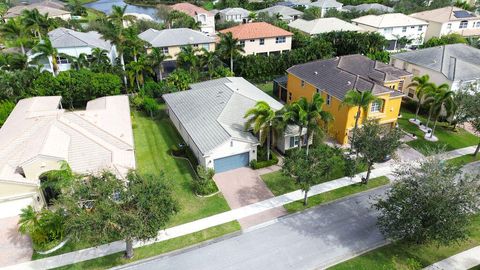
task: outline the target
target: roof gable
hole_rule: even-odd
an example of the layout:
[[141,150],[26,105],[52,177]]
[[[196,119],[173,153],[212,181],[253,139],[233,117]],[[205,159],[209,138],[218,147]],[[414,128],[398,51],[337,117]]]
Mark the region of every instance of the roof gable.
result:
[[242,40],[252,39],[259,38],[264,38],[282,36],[291,36],[294,34],[283,29],[267,23],[265,22],[251,22],[253,23],[240,24],[240,25],[229,28],[219,31],[221,33],[226,33],[231,32],[234,38]]
[[167,29],[161,30],[149,29],[139,34],[139,38],[149,43],[154,47],[162,47],[177,46],[197,44],[202,44],[213,43],[215,39],[201,32],[186,28],[177,28],[173,29]]

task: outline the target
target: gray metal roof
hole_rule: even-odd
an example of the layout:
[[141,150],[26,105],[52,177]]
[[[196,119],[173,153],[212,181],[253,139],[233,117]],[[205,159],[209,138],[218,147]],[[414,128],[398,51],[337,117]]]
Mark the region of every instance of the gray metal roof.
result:
[[383,86],[383,82],[397,80],[402,76],[408,76],[411,74],[402,70],[370,59],[364,56],[356,54],[352,55],[337,57],[332,59],[315,61],[304,64],[293,66],[286,71],[292,74],[322,90],[342,100],[347,92],[352,89],[365,90],[371,91],[375,94],[391,93],[395,91],[387,87]]
[[376,3],[372,3],[370,4],[362,4],[354,6],[355,5],[349,5],[343,6],[343,9],[350,10],[350,11],[354,10],[362,12],[373,10],[380,12],[384,12],[389,13],[394,11],[395,10],[391,7],[386,6],[381,4]]
[[257,101],[262,100],[268,102],[273,109],[277,110],[281,109],[283,105],[244,79],[235,77],[228,77],[199,83],[191,85],[191,90],[168,94],[164,95],[163,98],[180,122],[182,126],[193,140],[195,144],[204,155],[208,154],[217,147],[231,139],[257,143],[257,139],[249,132],[245,132],[244,128],[245,120],[243,117],[247,110],[253,107]]
[[247,10],[242,8],[226,8],[224,9],[219,11],[218,13],[224,14],[227,15],[238,15],[238,14],[244,17],[248,17],[250,13],[251,12]]
[[176,28],[174,29],[167,29],[161,30],[149,29],[139,34],[139,38],[149,43],[154,47],[159,47],[180,46],[198,44],[204,44],[211,43],[215,42],[215,39],[201,32],[186,28]]
[[309,5],[311,6],[315,6],[321,8],[340,8],[344,5],[343,4],[338,2],[334,0],[319,0],[314,2],[313,2]]
[[440,46],[390,55],[394,59],[399,59],[412,64],[420,66],[442,73],[448,80],[474,80],[480,78],[480,50],[469,46],[465,44],[452,44],[450,45]]
[[263,13],[261,12],[267,13],[271,16],[278,14],[282,15],[282,17],[287,18],[285,17],[299,16],[303,15],[303,12],[297,10],[286,6],[278,5],[276,5],[271,7],[263,9],[257,11],[257,13]]
[[69,29],[61,27],[53,30],[48,33],[48,35],[52,43],[53,47],[58,48],[83,47],[100,48],[109,51],[113,45],[108,41],[103,39],[102,35],[95,31],[85,32],[79,32]]

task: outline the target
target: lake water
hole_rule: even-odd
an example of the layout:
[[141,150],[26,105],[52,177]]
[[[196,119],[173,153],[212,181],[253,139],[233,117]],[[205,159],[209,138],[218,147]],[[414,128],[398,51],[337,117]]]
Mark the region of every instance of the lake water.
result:
[[149,7],[127,4],[122,0],[98,0],[100,1],[92,2],[84,5],[86,7],[98,10],[107,14],[111,14],[112,6],[115,6],[114,5],[123,7],[123,6],[127,5],[126,13],[136,13],[149,15],[149,16],[158,21],[160,20],[156,17],[157,9],[154,7]]

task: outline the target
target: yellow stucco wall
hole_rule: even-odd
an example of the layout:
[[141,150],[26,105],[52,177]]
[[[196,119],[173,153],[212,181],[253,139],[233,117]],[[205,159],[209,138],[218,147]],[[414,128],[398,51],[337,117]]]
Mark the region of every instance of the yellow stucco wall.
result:
[[33,185],[25,185],[12,182],[0,182],[0,198],[5,197],[10,197],[28,193],[38,192],[38,187]]
[[[334,137],[340,144],[344,144],[348,143],[348,132],[354,127],[357,108],[351,108],[341,105],[341,100],[333,96],[330,97],[330,105],[326,104],[327,94],[323,89],[318,89],[325,101],[324,110],[329,112],[333,115],[334,120],[330,125],[328,129],[330,136]],[[377,96],[384,101],[383,112],[371,113],[369,108],[366,117],[369,118],[378,119],[381,124],[391,123],[392,127],[396,123],[400,109],[401,103],[401,97],[390,99],[390,94]],[[305,96],[310,101],[312,97],[317,91],[316,87],[306,82],[305,81],[302,87],[302,80],[292,74],[288,74],[287,92],[287,102],[291,103]],[[393,89],[398,89],[400,81],[386,83],[385,86],[389,87]],[[364,120],[363,109],[361,113],[362,116],[359,121],[360,125]]]

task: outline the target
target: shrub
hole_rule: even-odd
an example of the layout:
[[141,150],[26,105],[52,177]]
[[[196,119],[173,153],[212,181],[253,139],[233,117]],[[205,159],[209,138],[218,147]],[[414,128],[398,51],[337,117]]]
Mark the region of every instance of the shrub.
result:
[[[274,152],[270,152],[270,160],[266,160],[266,156],[263,160],[258,159],[261,161],[256,160],[252,160],[250,163],[250,167],[253,169],[258,169],[268,167],[274,165],[275,165],[279,162],[278,158]],[[260,154],[260,151],[257,153]]]
[[65,232],[64,219],[63,215],[58,211],[52,211],[45,209],[40,212],[35,211],[31,205],[26,208],[22,209],[19,222],[19,229],[20,233],[29,235],[32,240],[33,244],[35,250],[45,250],[50,248],[59,241],[62,240]]
[[14,109],[15,105],[13,102],[6,100],[2,101],[0,101],[0,127],[3,125],[11,112]]
[[213,181],[213,177],[215,173],[213,169],[211,168],[206,168],[202,166],[198,165],[200,166],[197,166],[197,171],[198,177],[194,178],[193,181],[193,188],[194,192],[198,195],[206,195],[211,194],[219,190],[216,186],[215,182]]

